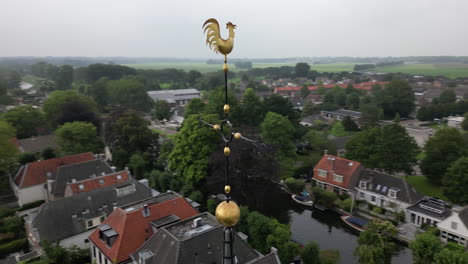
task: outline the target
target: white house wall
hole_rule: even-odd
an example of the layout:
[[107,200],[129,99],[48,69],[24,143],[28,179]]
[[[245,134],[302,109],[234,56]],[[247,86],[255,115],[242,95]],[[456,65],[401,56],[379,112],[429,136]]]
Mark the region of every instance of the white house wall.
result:
[[[446,219],[437,225],[441,232],[441,237],[442,241],[447,242],[447,238],[442,237],[444,236],[443,232],[446,232],[450,234],[453,234],[463,239],[463,243],[458,243],[465,246],[466,247],[467,246],[468,236],[468,230],[461,220],[458,215],[458,213],[456,213]],[[452,228],[452,222],[455,222],[457,226],[456,229]]]
[[21,206],[25,204],[41,200],[46,200],[47,191],[44,187],[44,184],[38,184],[40,185],[35,185],[30,187],[18,189],[17,188],[15,192],[17,195],[19,205]]
[[83,249],[88,248],[89,248],[90,242],[86,243],[85,242],[94,229],[92,229],[85,232],[68,238],[61,240],[59,244],[63,247],[70,248],[75,245],[76,246]]
[[[357,192],[356,197],[357,200],[364,200],[371,204],[381,207],[394,212],[405,211],[406,211],[406,208],[410,206],[410,205],[406,203],[390,197],[385,195],[379,194],[367,190],[359,189],[361,188],[356,188]],[[375,196],[376,198],[376,202],[372,202],[371,196]],[[390,207],[391,203],[395,204],[395,207]],[[363,193],[365,197],[361,198],[361,197],[361,193]],[[383,201],[383,203],[381,203],[381,198]]]

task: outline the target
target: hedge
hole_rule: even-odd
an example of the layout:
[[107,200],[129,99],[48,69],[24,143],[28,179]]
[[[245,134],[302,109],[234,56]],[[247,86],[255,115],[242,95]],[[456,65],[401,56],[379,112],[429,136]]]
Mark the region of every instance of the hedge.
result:
[[22,238],[22,239],[15,240],[8,243],[2,244],[0,244],[0,259],[2,259],[8,256],[9,254],[23,250],[27,250],[28,248],[28,242],[26,238]]

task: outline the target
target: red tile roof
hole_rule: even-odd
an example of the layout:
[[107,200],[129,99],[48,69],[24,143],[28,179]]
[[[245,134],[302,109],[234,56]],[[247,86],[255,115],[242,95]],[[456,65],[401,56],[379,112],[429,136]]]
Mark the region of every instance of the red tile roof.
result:
[[[126,181],[130,178],[128,171],[121,171],[94,178],[75,182],[70,184],[67,187],[67,191],[70,187],[71,195],[80,193],[87,192],[104,187],[106,187],[118,183]],[[80,189],[80,185],[83,185],[83,188]],[[120,180],[118,177],[120,174]]]
[[42,184],[47,182],[47,174],[48,172],[52,173],[52,177],[55,174],[57,169],[61,166],[69,165],[97,159],[91,152],[80,154],[46,160],[33,162],[27,164],[21,167],[19,171],[15,176],[14,181],[19,188],[24,188],[35,185]]
[[[357,84],[353,84],[354,88],[357,89],[364,90],[368,91],[372,89],[372,86],[376,84],[380,84],[382,87],[390,82],[364,82]],[[275,93],[287,91],[298,91],[303,87],[297,86],[295,87],[277,87],[273,89]],[[341,88],[346,88],[348,84],[326,84],[322,86],[325,88],[335,88],[333,87],[338,86]],[[308,89],[312,91],[317,90],[319,86],[309,86]]]
[[[324,155],[318,163],[314,168],[314,174],[313,178],[317,180],[341,187],[345,189],[351,189],[352,187],[353,180],[357,180],[357,175],[364,167],[358,162],[354,161],[331,155]],[[343,176],[343,182],[338,182],[333,180],[333,174]],[[318,169],[322,170],[327,171],[327,177],[322,177],[318,175]]]
[[142,213],[143,208],[128,212],[122,209],[118,208],[112,212],[102,224],[109,224],[118,234],[117,238],[113,245],[109,248],[105,242],[99,239],[99,229],[94,230],[89,237],[89,238],[100,250],[105,255],[114,263],[119,263],[130,258],[130,254],[134,253],[143,243],[153,235],[152,227],[150,226],[150,222],[170,215],[176,215],[182,220],[200,214],[182,197],[149,206],[150,214],[148,217],[144,217]]

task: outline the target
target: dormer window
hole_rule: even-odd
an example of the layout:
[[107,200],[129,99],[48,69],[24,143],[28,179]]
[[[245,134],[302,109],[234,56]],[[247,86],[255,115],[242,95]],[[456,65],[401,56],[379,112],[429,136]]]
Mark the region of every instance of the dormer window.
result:
[[395,199],[397,195],[397,192],[400,190],[396,188],[390,188],[388,194],[388,195],[390,198],[394,198]]
[[104,183],[104,179],[100,179],[99,182],[100,185],[103,185]]
[[336,182],[342,183],[343,181],[343,176],[335,174],[333,176],[333,180]]
[[327,175],[327,171],[318,169],[318,175],[321,177],[326,177]]
[[135,192],[135,185],[131,184],[131,185],[124,186],[122,187],[116,188],[117,194],[117,196],[121,197],[122,196],[130,194]]
[[119,175],[117,175],[117,179],[120,180],[122,179],[122,177],[119,173]]
[[361,180],[359,183],[359,188],[363,189],[367,189],[367,181],[365,181]]
[[455,230],[457,229],[457,224],[458,226],[457,222],[452,221],[451,224],[451,228]]
[[84,185],[85,184],[79,184],[78,188],[79,186],[79,190],[83,190],[85,188]]
[[139,264],[149,264],[153,255],[153,254],[150,250],[146,249],[138,253],[139,257]]

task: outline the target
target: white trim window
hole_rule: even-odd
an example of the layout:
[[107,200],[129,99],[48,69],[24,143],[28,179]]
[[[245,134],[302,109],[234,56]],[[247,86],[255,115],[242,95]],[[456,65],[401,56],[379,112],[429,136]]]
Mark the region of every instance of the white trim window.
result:
[[363,189],[367,189],[367,182],[362,180],[359,182],[359,188]]
[[335,174],[333,175],[333,180],[336,182],[342,183],[343,181],[343,176]]
[[396,199],[397,193],[399,190],[400,189],[394,188],[390,188],[388,194],[389,197],[395,199]]
[[325,178],[327,175],[327,171],[325,170],[318,169],[318,176],[323,177]]

